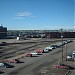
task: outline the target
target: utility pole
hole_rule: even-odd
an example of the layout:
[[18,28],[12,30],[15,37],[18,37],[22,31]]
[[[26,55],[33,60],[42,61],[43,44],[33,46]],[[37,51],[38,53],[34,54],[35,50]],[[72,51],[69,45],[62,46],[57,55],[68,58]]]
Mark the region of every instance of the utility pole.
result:
[[61,29],[61,36],[62,48],[62,62],[63,60],[63,29]]
[[66,49],[66,62],[67,60],[67,45],[65,45]]

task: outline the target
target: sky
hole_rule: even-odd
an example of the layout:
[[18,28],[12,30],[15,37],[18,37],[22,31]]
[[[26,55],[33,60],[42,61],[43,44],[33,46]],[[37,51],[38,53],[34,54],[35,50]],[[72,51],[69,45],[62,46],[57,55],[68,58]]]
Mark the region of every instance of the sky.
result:
[[73,29],[75,27],[74,20],[75,16],[74,13],[74,9],[75,5],[74,7],[75,0],[0,0],[0,24],[2,24],[5,28],[6,26],[8,30],[53,30],[62,29],[60,28],[65,29]]

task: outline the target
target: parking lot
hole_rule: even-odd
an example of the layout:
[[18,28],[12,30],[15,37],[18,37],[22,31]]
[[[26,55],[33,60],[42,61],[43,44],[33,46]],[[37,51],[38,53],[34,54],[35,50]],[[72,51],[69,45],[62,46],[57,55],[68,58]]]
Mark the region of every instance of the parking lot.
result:
[[[37,55],[33,57],[28,57],[24,56],[20,57],[19,56],[24,54],[25,53],[33,51],[37,49],[44,49],[44,48],[53,44],[55,44],[61,42],[61,39],[60,41],[57,39],[41,39],[43,40],[39,39],[40,40],[36,39],[32,39],[34,40],[28,40],[22,41],[24,40],[18,41],[18,42],[17,44],[13,44],[6,46],[2,47],[0,50],[0,51],[4,50],[3,54],[4,53],[7,55],[0,58],[1,60],[6,59],[6,58],[6,56],[10,57],[10,56],[13,57],[13,55],[15,59],[15,57],[19,57],[19,60],[23,62],[21,63],[11,63],[9,64],[16,66],[13,68],[0,68],[0,72],[1,71],[5,72],[2,74],[13,75],[57,75],[55,74],[61,75],[65,75],[67,72],[67,70],[63,69],[55,69],[54,70],[53,65],[57,65],[57,64],[61,63],[62,51],[62,47],[57,48],[52,50],[52,51],[47,52],[49,53],[42,53],[42,55]],[[68,54],[72,53],[73,50],[75,50],[74,43],[75,45],[75,42],[72,42],[67,44],[67,52]],[[75,67],[75,65],[74,61],[67,61],[67,62],[64,60],[63,63],[71,65],[71,66]],[[64,46],[63,45],[64,55],[63,54],[65,60],[66,52],[66,47]],[[70,70],[70,71],[69,75],[74,75],[75,70]],[[6,49],[6,53],[5,51]],[[11,54],[8,54],[9,53]]]

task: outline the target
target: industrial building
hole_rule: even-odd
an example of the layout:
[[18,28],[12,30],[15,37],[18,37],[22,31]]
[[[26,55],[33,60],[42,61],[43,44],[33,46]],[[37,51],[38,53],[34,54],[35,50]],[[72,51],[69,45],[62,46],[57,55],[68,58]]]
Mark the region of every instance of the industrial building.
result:
[[[46,33],[46,37],[55,38],[61,38],[61,32],[48,32],[50,33]],[[63,32],[62,34],[63,38],[75,38],[75,32]]]
[[0,39],[8,37],[7,36],[7,28],[2,26],[1,24],[0,29]]
[[[8,36],[19,36],[20,34],[20,37],[31,38],[61,38],[61,31],[59,30],[13,30],[9,31],[8,29]],[[72,31],[67,30],[69,31],[63,30],[62,33],[63,38],[75,38],[75,30],[70,30]]]

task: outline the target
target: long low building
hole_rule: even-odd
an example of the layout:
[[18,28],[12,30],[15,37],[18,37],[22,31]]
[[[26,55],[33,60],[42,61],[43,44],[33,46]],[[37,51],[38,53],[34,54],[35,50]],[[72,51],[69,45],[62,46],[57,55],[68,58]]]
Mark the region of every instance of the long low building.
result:
[[[59,30],[51,30],[53,31],[49,30],[11,30],[9,31],[8,29],[8,36],[19,36],[20,34],[20,38],[21,37],[25,38],[23,37],[28,38],[61,38],[61,31]],[[63,30],[62,34],[63,38],[75,38],[75,31],[65,31]]]
[[[61,38],[61,32],[48,32],[50,33],[46,33],[46,37],[55,38]],[[75,38],[75,32],[63,32],[62,34],[63,38]]]

